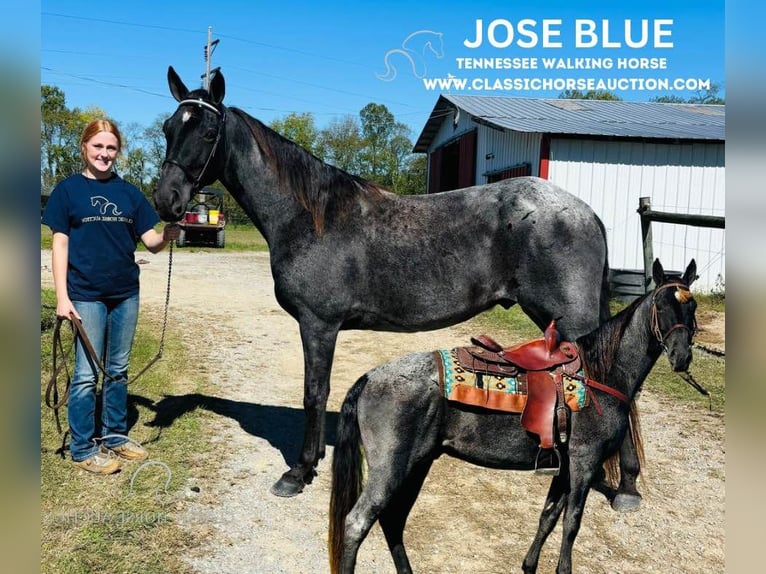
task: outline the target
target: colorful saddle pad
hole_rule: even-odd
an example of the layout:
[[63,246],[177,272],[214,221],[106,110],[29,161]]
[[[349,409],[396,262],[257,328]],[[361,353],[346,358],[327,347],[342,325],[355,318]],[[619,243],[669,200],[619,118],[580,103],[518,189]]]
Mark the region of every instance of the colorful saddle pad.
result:
[[[484,408],[516,413],[522,413],[527,400],[527,386],[526,373],[522,370],[513,375],[506,376],[479,370],[470,370],[458,361],[458,349],[436,351],[435,356],[439,366],[440,384],[445,396],[449,400]],[[564,396],[567,404],[572,411],[579,411],[587,405],[588,400],[585,386],[582,381],[563,373]]]

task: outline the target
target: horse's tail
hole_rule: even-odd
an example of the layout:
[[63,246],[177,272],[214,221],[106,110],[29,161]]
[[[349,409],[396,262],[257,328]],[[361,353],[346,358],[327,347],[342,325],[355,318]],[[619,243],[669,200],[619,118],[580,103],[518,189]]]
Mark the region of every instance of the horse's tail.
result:
[[[645,453],[643,444],[639,413],[635,399],[631,404],[629,416],[629,427],[628,431],[633,442],[638,463],[639,463],[639,476],[643,476],[643,470],[645,466]],[[620,480],[619,457],[619,451],[615,451],[604,463],[605,477],[606,481],[613,486],[617,486]]]
[[329,523],[328,546],[331,572],[335,574],[340,571],[344,543],[345,527],[345,519],[360,496],[363,484],[363,464],[362,447],[357,408],[359,396],[364,389],[368,380],[365,374],[350,389],[341,407],[332,464],[332,481],[329,512]]

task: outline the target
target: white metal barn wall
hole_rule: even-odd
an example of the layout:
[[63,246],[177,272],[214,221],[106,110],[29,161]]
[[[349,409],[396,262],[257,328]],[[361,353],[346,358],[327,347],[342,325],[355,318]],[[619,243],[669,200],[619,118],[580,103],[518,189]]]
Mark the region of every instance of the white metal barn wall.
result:
[[540,148],[542,136],[540,133],[529,133],[498,130],[484,125],[479,125],[477,139],[476,176],[476,184],[483,184],[487,182],[486,173],[502,170],[525,162],[531,164],[531,175],[539,177],[539,168]]
[[[477,141],[475,185],[480,185],[487,182],[486,173],[507,168],[520,163],[527,162],[531,164],[531,175],[539,176],[539,162],[541,133],[526,133],[500,130],[474,122],[468,114],[461,113],[456,127],[454,123],[454,112],[441,125],[429,148],[429,153],[450,141],[478,127]],[[491,153],[494,157],[486,158]]]
[[[568,139],[554,139],[550,147],[549,179],[586,201],[602,219],[607,229],[610,267],[617,269],[643,269],[643,259],[640,220],[637,211],[640,197],[650,197],[652,209],[663,212],[725,216],[725,160],[723,143],[662,144]],[[654,256],[660,259],[666,270],[683,271],[691,258],[696,258],[699,277],[695,290],[708,291],[720,287],[717,282],[719,276],[725,280],[725,230],[652,222]]]

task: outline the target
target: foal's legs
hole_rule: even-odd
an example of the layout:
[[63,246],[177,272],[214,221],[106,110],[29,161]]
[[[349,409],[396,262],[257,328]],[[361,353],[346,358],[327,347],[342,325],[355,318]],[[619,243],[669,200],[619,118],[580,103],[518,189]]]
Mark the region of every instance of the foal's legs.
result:
[[[617,511],[626,511],[638,508],[641,502],[641,496],[637,489],[636,483],[640,472],[640,463],[632,435],[628,431],[620,447],[620,482],[616,492],[610,483],[604,480],[593,488],[611,498],[611,507]],[[598,303],[594,301],[588,304],[582,304],[576,308],[570,307],[563,307],[554,309],[553,317],[562,317],[557,322],[557,328],[563,340],[573,341],[578,337],[588,333],[599,326],[599,319],[584,311],[599,308]],[[531,308],[522,306],[523,309],[543,332],[548,323],[547,313],[542,314]],[[582,284],[575,281],[571,281],[572,285]],[[607,317],[606,311],[601,312]],[[606,320],[603,316],[601,322]]]
[[[570,490],[566,498],[562,527],[562,540],[556,574],[572,574],[572,551],[575,540],[579,531],[585,505],[590,488],[593,471],[588,470],[584,472],[576,471],[576,478],[570,481]],[[594,462],[594,470],[598,465]]]
[[411,574],[412,570],[406,552],[403,542],[403,533],[407,518],[419,494],[425,479],[431,467],[433,460],[429,459],[415,467],[392,498],[380,516],[380,523],[386,539],[398,574]]
[[620,482],[617,493],[611,503],[613,509],[619,511],[626,511],[638,508],[641,502],[641,496],[636,487],[636,480],[640,471],[640,466],[635,445],[629,432],[628,432],[620,447]]
[[554,528],[566,503],[566,492],[568,469],[565,473],[563,468],[561,473],[552,479],[543,509],[540,516],[538,528],[533,541],[523,561],[522,568],[525,574],[534,574],[537,570],[538,563],[541,550],[547,538]]
[[290,497],[299,494],[305,485],[311,483],[319,460],[325,456],[325,421],[326,407],[330,386],[330,375],[339,327],[326,325],[315,318],[300,321],[300,328],[304,357],[304,404],[305,422],[304,439],[299,461],[272,486],[271,492],[278,496]]

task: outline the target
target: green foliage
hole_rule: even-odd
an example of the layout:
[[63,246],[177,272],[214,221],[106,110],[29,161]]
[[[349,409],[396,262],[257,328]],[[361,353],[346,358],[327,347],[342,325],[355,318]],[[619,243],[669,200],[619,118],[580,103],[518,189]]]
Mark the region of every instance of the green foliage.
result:
[[270,127],[275,131],[299,145],[321,159],[325,155],[321,149],[319,135],[312,113],[298,113],[292,112],[283,118],[272,121]]
[[694,104],[716,104],[721,105],[725,104],[725,99],[718,95],[721,88],[720,84],[713,83],[709,89],[698,91],[696,95],[689,98],[685,99],[676,95],[667,95],[651,98],[649,101],[661,103],[672,103],[681,104],[685,103]]
[[578,90],[565,90],[559,94],[558,98],[563,99],[574,99],[597,100],[622,101],[622,98],[611,92],[606,90],[592,90],[585,92]]
[[67,109],[64,92],[58,87],[43,85],[41,89],[41,190],[45,193],[49,193],[58,181],[81,170],[83,165],[79,147],[79,138],[86,124],[94,119],[108,117],[103,110],[93,107],[83,110],[77,108]]

